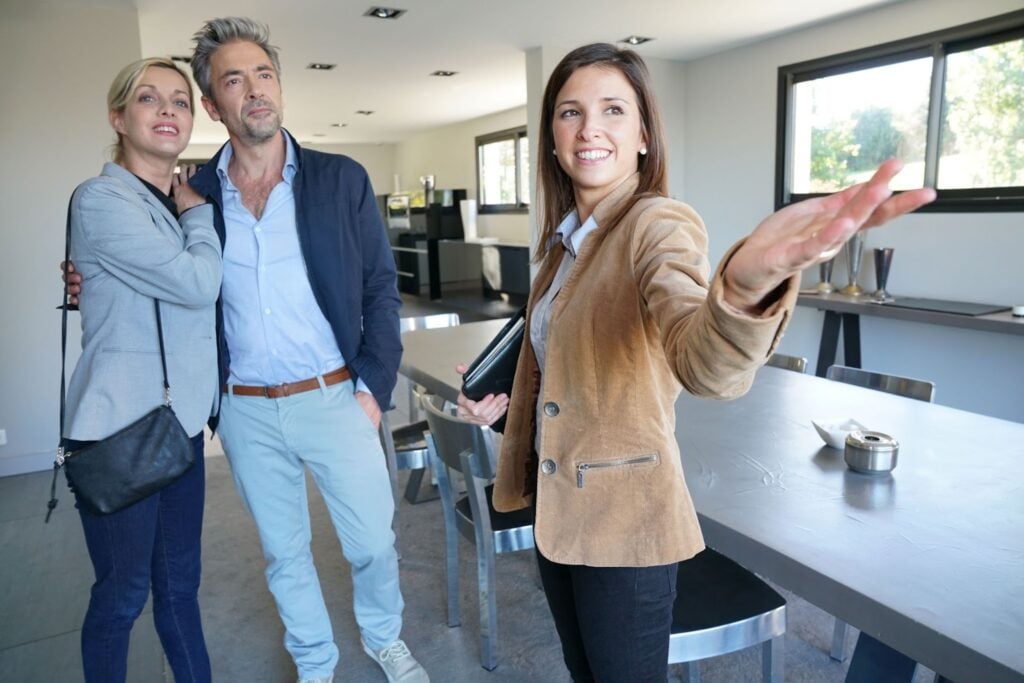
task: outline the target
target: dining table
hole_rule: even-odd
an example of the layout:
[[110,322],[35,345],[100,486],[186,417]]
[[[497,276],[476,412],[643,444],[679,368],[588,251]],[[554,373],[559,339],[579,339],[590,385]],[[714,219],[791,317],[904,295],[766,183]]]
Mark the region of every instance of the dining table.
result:
[[[695,397],[683,390],[676,405],[676,435],[685,475],[707,544],[762,576],[796,594],[906,656],[955,681],[1024,681],[1024,424],[911,399],[773,367],[763,367],[744,396],[727,401]],[[401,372],[431,392],[454,402],[462,382],[454,365],[471,362],[505,323],[501,319],[444,328],[406,333]],[[847,419],[894,438],[898,444],[896,467],[887,474],[863,474],[846,467],[843,451],[826,446],[811,422]]]

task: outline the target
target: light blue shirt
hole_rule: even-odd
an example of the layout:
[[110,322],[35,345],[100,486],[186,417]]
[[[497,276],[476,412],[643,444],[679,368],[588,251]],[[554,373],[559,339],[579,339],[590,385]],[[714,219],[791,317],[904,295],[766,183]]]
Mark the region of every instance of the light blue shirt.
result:
[[531,320],[530,338],[540,370],[543,376],[546,337],[550,316],[550,307],[573,265],[585,238],[598,227],[592,214],[581,227],[577,211],[573,210],[560,223],[551,241],[549,248],[559,241],[565,246],[566,252],[548,290],[540,297],[535,305]]
[[551,246],[561,240],[566,250],[558,269],[548,289],[537,301],[531,316],[530,335],[531,344],[538,362],[540,377],[539,399],[536,405],[535,451],[541,454],[541,438],[544,419],[542,408],[543,403],[546,353],[546,339],[549,325],[551,306],[575,264],[576,258],[586,237],[598,227],[592,214],[581,226],[578,213],[574,210],[565,217],[554,234]]
[[[261,217],[257,220],[243,204],[240,192],[229,177],[228,167],[234,151],[230,142],[225,145],[217,167],[221,183],[226,236],[225,240],[222,293],[225,337],[230,355],[229,384],[271,386],[305,379],[329,372],[345,364],[329,323],[321,311],[310,286],[297,232],[293,183],[297,170],[294,147],[286,139],[286,155],[282,181],[272,189]],[[359,380],[357,389],[369,392],[368,388]]]

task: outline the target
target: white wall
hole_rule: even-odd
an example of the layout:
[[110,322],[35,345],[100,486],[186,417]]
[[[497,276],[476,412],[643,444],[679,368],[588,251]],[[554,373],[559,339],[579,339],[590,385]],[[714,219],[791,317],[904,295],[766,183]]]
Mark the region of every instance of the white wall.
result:
[[[419,176],[435,174],[435,186],[439,188],[465,188],[470,199],[477,193],[475,137],[525,125],[527,121],[526,107],[514,109],[427,131],[398,144],[396,156],[396,170],[403,190],[420,189]],[[527,243],[529,239],[529,223],[527,214],[492,214],[478,216],[478,234],[482,237],[496,237],[505,241]]]
[[[376,194],[387,194],[393,191],[393,176],[396,164],[396,144],[321,144],[304,142],[302,146],[325,152],[349,156],[365,167]],[[182,157],[192,159],[211,158],[222,145],[208,144],[194,144],[185,149]],[[204,112],[199,116],[206,116]]]
[[[1020,9],[1020,0],[911,0],[686,64],[685,199],[699,210],[709,227],[713,260],[717,260],[730,244],[751,230],[773,207],[777,70],[780,66],[933,31]],[[1024,246],[1024,217],[1021,213],[927,214],[910,215],[867,237],[867,247],[889,246],[896,249],[887,289],[904,295],[1006,304],[1024,304],[1024,269],[1020,264]],[[1024,422],[1024,344],[1019,336],[861,317],[863,366],[872,369],[935,380],[938,403]],[[779,350],[808,357],[815,364],[823,314],[813,309],[799,307]],[[866,257],[860,283],[874,284],[871,259]],[[845,265],[837,262],[832,281],[845,280]],[[817,281],[816,274],[807,274],[806,283]]]
[[[79,182],[98,173],[114,137],[107,123],[105,95],[117,70],[141,55],[136,10],[81,6],[72,3],[35,0],[3,3],[0,13],[0,62],[6,64],[4,79],[8,100],[0,133],[4,160],[0,174],[0,293],[0,326],[0,427],[7,430],[8,445],[0,446],[0,475],[48,468],[58,441],[60,317],[54,307],[60,302],[61,292],[57,264],[63,258],[66,209],[70,193]],[[77,314],[70,315],[69,366],[78,358],[79,339]]]

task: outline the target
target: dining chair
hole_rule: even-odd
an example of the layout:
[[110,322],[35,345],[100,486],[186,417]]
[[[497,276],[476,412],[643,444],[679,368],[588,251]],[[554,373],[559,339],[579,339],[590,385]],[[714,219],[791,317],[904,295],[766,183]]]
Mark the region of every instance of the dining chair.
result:
[[[935,386],[933,382],[890,374],[881,373],[840,365],[831,365],[826,372],[826,378],[831,380],[898,395],[917,400],[928,402],[934,402]],[[846,659],[845,644],[849,625],[836,617],[830,653],[830,657],[834,660],[841,662]]]
[[669,664],[685,664],[685,680],[689,683],[699,683],[699,661],[762,644],[762,678],[764,682],[781,683],[784,678],[784,636],[786,629],[786,600],[767,583],[734,561],[708,547],[696,556],[679,564],[677,579],[677,596],[674,606],[669,648]]
[[[434,329],[451,327],[460,325],[460,317],[458,313],[442,313],[422,316],[400,318],[400,332],[403,334],[410,331],[425,329]],[[424,389],[410,380],[408,384],[407,398],[409,422],[414,423],[419,421],[420,395]]]
[[927,402],[933,402],[934,398],[935,386],[933,382],[890,374],[881,373],[840,365],[832,365],[825,371],[828,379],[910,398]]
[[[429,427],[426,438],[433,468],[437,477],[444,519],[446,554],[447,623],[449,627],[460,626],[458,546],[460,535],[474,543],[476,549],[481,661],[483,668],[489,671],[496,668],[498,639],[495,565],[496,555],[534,548],[532,516],[528,509],[505,514],[494,509],[492,499],[496,462],[493,432],[489,428],[476,426],[460,419],[446,410],[444,399],[427,394],[421,399]],[[458,472],[465,481],[466,494],[460,496],[451,479]]]
[[[429,458],[423,434],[427,429],[426,421],[419,419],[419,397],[424,389],[408,379],[408,413],[409,423],[395,428],[391,427],[387,412],[383,413],[379,435],[384,449],[396,507],[399,501],[398,471],[409,470],[410,474],[405,487],[404,496],[409,503],[414,504],[436,499],[438,495],[432,488],[429,477],[428,484],[429,490],[425,491],[422,483],[425,475],[429,472]],[[459,313],[444,313],[425,316],[400,318],[400,333],[422,329],[435,329],[460,325]]]
[[765,364],[770,366],[793,371],[800,373],[804,373],[807,365],[807,359],[803,357],[789,355],[778,353],[774,353],[768,359]]

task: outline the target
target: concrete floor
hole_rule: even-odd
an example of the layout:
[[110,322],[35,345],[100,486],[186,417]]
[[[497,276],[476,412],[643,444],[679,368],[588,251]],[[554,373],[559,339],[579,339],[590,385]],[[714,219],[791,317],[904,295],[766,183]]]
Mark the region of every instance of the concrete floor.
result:
[[[436,683],[477,681],[491,683],[568,681],[554,628],[541,590],[537,587],[532,551],[500,556],[497,565],[500,664],[490,673],[479,667],[474,547],[467,541],[461,543],[461,627],[445,626],[443,530],[439,500],[412,506],[403,499],[397,512],[402,588],[406,603],[403,637]],[[73,501],[60,476],[61,502],[49,525],[42,525],[51,473],[43,472],[0,479],[0,681],[14,683],[70,683],[82,680],[79,650],[79,632],[93,576]],[[283,630],[263,577],[263,563],[254,526],[237,496],[225,461],[215,440],[208,449],[201,599],[205,631],[216,681],[255,683],[285,683],[295,680],[294,667],[282,644]],[[348,570],[316,486],[309,486],[314,552],[341,657],[335,680],[355,683],[384,681],[381,671],[361,651],[351,608],[351,586]],[[785,661],[786,681],[841,682],[848,667],[828,658],[832,618],[790,594]],[[128,680],[142,683],[170,681],[148,607],[133,631]],[[704,683],[760,680],[760,651],[756,648],[701,663]],[[438,312],[439,305],[407,300],[403,316]],[[929,672],[919,668],[915,681],[929,681]],[[401,404],[392,424],[403,423]],[[405,386],[400,384],[394,396],[405,396]],[[482,317],[466,311],[465,320]],[[851,629],[849,648],[857,634]]]

